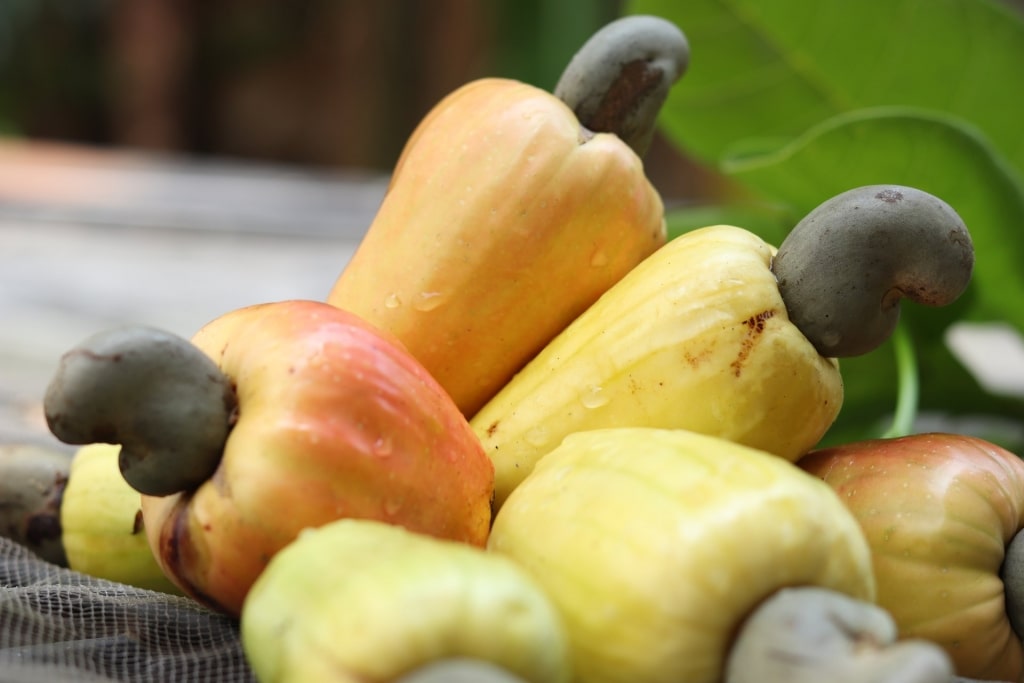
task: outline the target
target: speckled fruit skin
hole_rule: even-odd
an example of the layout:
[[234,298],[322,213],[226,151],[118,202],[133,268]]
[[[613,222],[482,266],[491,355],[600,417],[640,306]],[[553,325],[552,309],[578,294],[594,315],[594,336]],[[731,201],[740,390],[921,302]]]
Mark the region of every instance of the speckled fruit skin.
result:
[[388,522],[430,535],[481,546],[487,541],[494,470],[462,414],[433,378],[397,342],[354,315],[319,301],[286,301],[237,309],[204,326],[192,340],[235,382],[239,411],[215,475],[193,492],[159,498],[144,496],[142,506],[148,540],[164,570],[189,596],[229,614],[238,615],[246,593],[272,556],[303,529],[341,518],[365,518]]
[[1009,681],[1022,681],[1022,641],[1013,633],[1006,614],[1003,586],[999,574],[1007,543],[1024,525],[1024,464],[1015,454],[984,440],[964,435],[931,433],[884,440],[868,440],[816,451],[797,461],[800,467],[831,485],[860,522],[871,547],[878,588],[878,604],[891,612],[903,637],[921,637],[938,643],[950,654],[961,677]]
[[537,351],[623,275],[667,240],[662,199],[645,175],[641,159],[616,134],[586,132],[571,109],[551,93],[513,79],[487,78],[467,83],[444,98],[426,115],[406,144],[378,212],[352,259],[344,267],[326,300],[396,335],[440,382],[467,416],[471,416]]

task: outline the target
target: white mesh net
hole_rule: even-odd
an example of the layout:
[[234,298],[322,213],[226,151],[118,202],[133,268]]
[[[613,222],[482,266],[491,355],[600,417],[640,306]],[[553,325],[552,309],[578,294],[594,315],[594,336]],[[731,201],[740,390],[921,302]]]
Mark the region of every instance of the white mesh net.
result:
[[0,537],[0,683],[107,683],[111,682],[168,683],[196,682],[227,683],[256,681],[244,658],[236,621],[206,609],[191,600],[94,578],[45,562],[20,545]]

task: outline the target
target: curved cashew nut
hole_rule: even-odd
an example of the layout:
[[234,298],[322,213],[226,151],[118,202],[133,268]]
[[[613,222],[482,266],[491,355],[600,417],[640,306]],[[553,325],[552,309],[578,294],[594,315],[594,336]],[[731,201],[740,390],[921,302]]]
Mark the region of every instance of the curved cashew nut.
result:
[[0,444],[0,535],[28,548],[43,559],[60,566],[67,566],[67,558],[62,539],[60,509],[70,472],[71,454],[31,444]]
[[1008,619],[1014,631],[1019,638],[1024,638],[1024,597],[1024,531],[1018,531],[1007,546],[1000,574],[1004,584],[1005,601]]
[[745,621],[729,654],[726,669],[726,683],[898,683],[949,683],[953,675],[952,661],[938,645],[920,640],[897,641],[897,628],[890,615],[878,606],[853,599],[834,591],[813,587],[782,589],[767,600]]
[[625,17],[609,23],[591,36],[569,62],[554,89],[554,94],[572,109],[583,126],[589,131],[616,133],[642,158],[646,153],[653,137],[657,117],[673,84],[682,77],[689,64],[689,44],[684,34],[675,24],[656,16],[638,15]]
[[398,678],[395,683],[526,683],[523,679],[490,663],[479,660],[453,658],[438,661],[421,667]]
[[865,354],[882,344],[890,336],[898,321],[900,299],[905,298],[927,306],[949,305],[966,289],[972,274],[974,259],[972,240],[960,216],[944,201],[921,190],[902,186],[874,185],[851,189],[823,203],[801,220],[779,247],[772,266],[791,320],[823,356],[847,357]]
[[146,327],[125,327],[93,335],[63,355],[57,371],[45,393],[44,410],[50,430],[59,439],[68,444],[112,443],[121,445],[119,464],[126,481],[142,494],[160,496],[194,488],[210,477],[218,464],[236,412],[236,400],[232,383],[208,357],[188,341],[161,330]]

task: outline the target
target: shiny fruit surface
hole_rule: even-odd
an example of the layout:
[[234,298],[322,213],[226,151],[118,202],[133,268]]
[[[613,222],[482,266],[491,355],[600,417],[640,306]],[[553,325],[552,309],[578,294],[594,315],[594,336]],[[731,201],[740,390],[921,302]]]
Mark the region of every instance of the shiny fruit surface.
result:
[[164,497],[142,497],[148,539],[166,572],[191,596],[229,613],[238,614],[244,595],[271,557],[305,528],[346,517],[377,519],[432,535],[482,546],[490,524],[493,469],[468,424],[442,388],[398,343],[355,316],[322,302],[288,301],[237,309],[209,323],[192,338],[236,384],[238,415],[215,474],[195,491]]

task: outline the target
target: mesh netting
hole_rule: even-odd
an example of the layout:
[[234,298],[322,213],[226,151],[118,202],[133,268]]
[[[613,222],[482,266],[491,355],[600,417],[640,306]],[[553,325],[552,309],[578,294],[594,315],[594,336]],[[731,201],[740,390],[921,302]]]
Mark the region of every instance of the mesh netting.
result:
[[0,537],[0,683],[107,683],[111,682],[168,683],[196,682],[227,683],[256,681],[243,656],[237,621],[206,609],[191,600],[93,578],[41,560],[25,548]]

